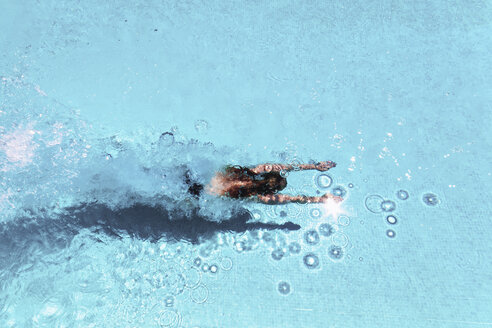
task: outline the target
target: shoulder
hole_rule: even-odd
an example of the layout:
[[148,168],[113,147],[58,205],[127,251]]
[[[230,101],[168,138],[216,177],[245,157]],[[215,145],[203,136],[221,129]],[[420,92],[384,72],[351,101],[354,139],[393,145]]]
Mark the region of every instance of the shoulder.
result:
[[224,172],[230,174],[245,175],[252,176],[256,174],[255,172],[247,167],[245,167],[237,165],[226,165],[224,168]]

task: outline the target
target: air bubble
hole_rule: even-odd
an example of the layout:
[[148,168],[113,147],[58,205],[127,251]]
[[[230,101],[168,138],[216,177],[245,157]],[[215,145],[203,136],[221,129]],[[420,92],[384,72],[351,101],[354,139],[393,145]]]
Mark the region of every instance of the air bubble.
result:
[[209,125],[209,124],[207,121],[203,120],[196,120],[194,126],[195,126],[195,130],[200,133],[204,133],[207,132]]
[[390,238],[394,238],[396,234],[394,230],[389,229],[386,231],[386,235]]
[[390,212],[394,211],[396,207],[396,203],[394,201],[390,200],[386,200],[381,203],[381,209],[386,212]]
[[435,206],[439,204],[440,202],[440,201],[436,195],[432,193],[427,193],[423,195],[422,199],[425,204],[429,206]]
[[305,242],[310,245],[315,245],[319,243],[320,239],[318,232],[315,230],[309,230],[305,232],[304,237]]
[[289,217],[297,217],[301,214],[303,209],[302,207],[292,203],[285,205]]
[[389,215],[386,217],[386,221],[390,224],[392,224],[392,225],[397,223],[397,218],[393,215]]
[[210,264],[209,270],[210,272],[215,274],[215,272],[216,274],[218,270],[218,266],[216,264],[212,264],[211,266]]
[[201,268],[203,272],[208,272],[210,268],[208,264],[209,263],[204,263]]
[[278,261],[282,259],[285,253],[282,248],[278,248],[274,250],[273,250],[271,254],[271,256],[274,260]]
[[200,284],[199,286],[191,291],[190,296],[193,302],[200,304],[204,303],[208,299],[208,295],[209,293],[208,289],[204,284]]
[[346,216],[342,215],[338,217],[338,223],[342,226],[348,226],[350,223],[350,218]]
[[320,218],[322,213],[320,212],[322,211],[318,208],[312,208],[310,212],[310,216],[315,219],[316,219]]
[[192,267],[187,270],[183,272],[184,282],[185,280],[185,286],[186,288],[190,288],[192,289],[199,285],[201,281],[202,275],[198,268],[194,267]]
[[332,189],[332,194],[335,196],[344,197],[346,195],[346,191],[342,186],[338,186]]
[[301,250],[301,245],[299,243],[295,242],[291,242],[289,245],[289,252],[292,254],[299,254]]
[[173,310],[165,310],[160,314],[159,319],[159,325],[162,327],[175,327],[179,326],[180,322],[180,314]]
[[339,246],[333,245],[332,244],[328,250],[328,254],[330,258],[334,260],[338,260],[342,258],[343,256],[343,251],[341,247]]
[[166,307],[172,307],[174,306],[174,302],[175,300],[174,296],[166,296],[164,299],[164,303]]
[[378,213],[382,212],[382,208],[381,206],[384,200],[381,196],[377,195],[371,195],[365,198],[365,205],[366,209],[373,213]]
[[162,146],[166,147],[170,146],[174,143],[175,139],[173,133],[169,132],[165,132],[164,134],[163,132],[159,138],[159,144],[162,148]]
[[407,191],[403,190],[398,190],[396,194],[398,199],[403,200],[407,200],[409,197],[409,195]]
[[329,175],[325,174],[319,174],[316,179],[316,184],[319,188],[324,189],[329,188],[331,185],[333,181],[331,177]]
[[290,292],[291,288],[289,283],[284,281],[282,281],[278,283],[277,289],[280,294],[284,295],[288,295]]
[[348,186],[349,188],[353,188],[354,186],[354,184],[353,183],[349,183]]
[[232,259],[228,257],[223,257],[221,260],[220,265],[223,270],[228,271],[232,269],[233,265]]
[[325,237],[329,237],[331,235],[335,232],[335,230],[332,225],[331,225],[328,223],[324,223],[320,225],[318,229],[319,233],[320,234]]
[[313,253],[307,253],[303,258],[303,262],[305,266],[309,269],[315,269],[319,267],[319,259],[317,255]]
[[338,232],[332,235],[332,241],[335,246],[346,247],[349,241],[349,239],[345,234],[341,232]]
[[197,267],[200,267],[202,262],[201,258],[199,257],[195,258],[193,261],[193,265]]

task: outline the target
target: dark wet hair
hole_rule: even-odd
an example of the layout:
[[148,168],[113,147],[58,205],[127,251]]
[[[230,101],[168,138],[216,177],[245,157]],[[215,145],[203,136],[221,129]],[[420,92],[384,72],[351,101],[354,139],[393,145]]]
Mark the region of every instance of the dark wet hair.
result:
[[285,178],[281,176],[279,172],[267,172],[256,174],[247,167],[237,166],[227,166],[225,169],[226,179],[241,181],[252,181],[252,185],[233,188],[228,192],[228,196],[234,198],[239,198],[252,196],[256,194],[266,195],[275,193],[285,188],[287,182]]

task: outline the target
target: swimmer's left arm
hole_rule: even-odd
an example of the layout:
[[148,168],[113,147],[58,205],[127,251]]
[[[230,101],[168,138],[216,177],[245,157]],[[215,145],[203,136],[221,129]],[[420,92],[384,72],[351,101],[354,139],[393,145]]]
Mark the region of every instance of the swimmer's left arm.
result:
[[315,169],[319,171],[326,171],[334,167],[336,167],[336,163],[329,161],[322,161],[324,162],[319,162],[315,164],[294,164],[296,165],[288,164],[275,164],[267,163],[258,165],[250,170],[257,174],[268,172],[278,172],[282,171],[303,170],[311,170]]
[[293,165],[278,164],[264,163],[266,164],[262,164],[258,165],[252,169],[250,170],[256,174],[260,174],[266,172],[271,172],[290,171],[294,169]]

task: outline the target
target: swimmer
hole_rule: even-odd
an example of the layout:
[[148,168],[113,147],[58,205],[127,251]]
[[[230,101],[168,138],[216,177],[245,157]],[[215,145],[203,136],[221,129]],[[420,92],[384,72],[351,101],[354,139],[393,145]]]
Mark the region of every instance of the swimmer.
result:
[[185,175],[185,182],[189,186],[188,192],[198,198],[204,188],[209,195],[223,196],[238,199],[247,199],[271,205],[284,204],[292,202],[299,203],[321,203],[331,199],[337,202],[344,201],[341,197],[327,193],[319,197],[314,196],[277,194],[277,192],[284,189],[287,185],[287,179],[279,173],[283,171],[302,170],[309,170],[314,169],[320,171],[326,171],[336,166],[336,163],[329,161],[325,161],[314,164],[301,164],[295,165],[273,164],[260,164],[253,168],[249,168],[240,166],[226,166],[224,172],[217,172],[208,185],[204,187],[203,185],[193,182],[189,170]]

